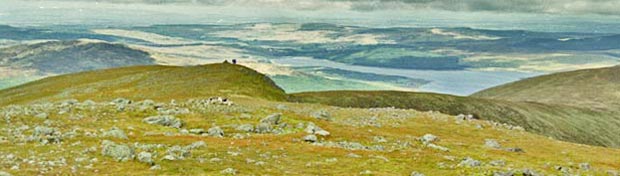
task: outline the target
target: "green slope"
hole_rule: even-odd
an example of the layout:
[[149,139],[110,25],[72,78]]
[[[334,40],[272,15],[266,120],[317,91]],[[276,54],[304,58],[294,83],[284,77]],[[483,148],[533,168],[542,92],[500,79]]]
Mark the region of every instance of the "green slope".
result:
[[228,64],[211,64],[200,66],[183,67],[165,66],[138,66],[77,73],[47,78],[9,89],[0,90],[0,106],[4,105],[37,101],[47,101],[74,98],[81,100],[91,99],[96,100],[108,100],[120,97],[135,99],[151,99],[160,100],[202,98],[213,96],[247,96],[272,100],[285,100],[288,96],[267,77],[253,70],[243,66]]
[[313,92],[292,94],[292,100],[296,102],[319,103],[336,106],[368,108],[381,107],[391,107],[407,109],[414,109],[424,111],[438,111],[452,115],[465,114],[471,114],[480,119],[491,120],[521,126],[529,131],[567,141],[596,145],[616,147],[620,147],[620,124],[620,118],[615,118],[613,113],[600,112],[582,108],[558,105],[547,105],[539,103],[512,102],[437,94],[389,91],[331,91],[329,92]]
[[602,110],[620,111],[620,66],[605,68],[591,69],[552,74],[544,76],[536,77],[500,86],[479,92],[472,95],[474,97],[498,99],[513,101],[527,101],[554,104],[558,104]]

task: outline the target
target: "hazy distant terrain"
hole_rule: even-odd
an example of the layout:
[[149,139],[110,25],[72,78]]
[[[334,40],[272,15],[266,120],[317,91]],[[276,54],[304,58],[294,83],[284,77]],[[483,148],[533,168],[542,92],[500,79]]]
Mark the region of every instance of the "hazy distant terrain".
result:
[[[52,41],[87,40],[123,44],[134,50],[142,50],[155,60],[147,62],[127,63],[117,63],[118,66],[139,64],[192,65],[221,62],[234,59],[271,77],[288,92],[327,90],[416,90],[465,95],[493,86],[545,73],[615,65],[619,63],[620,49],[620,35],[601,33],[540,32],[517,30],[487,30],[467,28],[408,28],[404,27],[376,28],[338,25],[326,23],[248,23],[233,25],[157,25],[141,27],[118,27],[108,28],[81,26],[20,27],[0,26],[0,40],[6,46]],[[291,58],[305,58],[329,61],[344,64],[337,67],[329,65],[313,64],[327,67],[319,71],[303,68],[310,65],[298,65],[294,62],[283,61]],[[13,81],[17,78],[5,74],[2,78],[3,87],[19,84],[24,81]],[[56,71],[74,72],[95,68],[67,69],[58,66]],[[41,54],[63,59],[65,53],[48,53],[44,50]],[[96,54],[82,49],[84,60],[88,60]],[[372,70],[383,68],[393,70],[380,73]],[[34,62],[31,67],[46,67]],[[476,78],[470,81],[453,81]],[[48,60],[50,63],[63,61]]]

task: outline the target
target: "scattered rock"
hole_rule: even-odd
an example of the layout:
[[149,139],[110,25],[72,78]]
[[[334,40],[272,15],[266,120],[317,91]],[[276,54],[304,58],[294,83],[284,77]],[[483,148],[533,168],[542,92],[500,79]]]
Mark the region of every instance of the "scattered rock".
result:
[[205,133],[205,130],[200,128],[196,128],[198,129],[190,129],[188,132],[192,134],[197,134],[199,135]]
[[520,148],[515,148],[517,147],[513,148],[507,148],[504,150],[511,152],[524,152],[524,150]]
[[206,143],[203,141],[197,141],[199,142],[195,142],[185,147],[186,149],[191,150],[192,150],[204,147],[206,146]]
[[313,123],[309,122],[307,126],[305,130],[304,130],[306,133],[319,135],[322,136],[329,136],[330,134],[331,133],[319,127]]
[[0,176],[12,176],[10,173],[2,171],[0,171]]
[[114,127],[107,131],[103,132],[102,136],[105,137],[112,137],[122,139],[128,139],[128,138],[124,131],[116,127]]
[[251,124],[244,124],[237,126],[236,130],[244,132],[253,132],[254,130],[254,126]]
[[219,173],[221,174],[226,175],[235,175],[237,174],[237,170],[233,168],[228,168],[223,170]]
[[422,136],[420,140],[424,143],[426,144],[431,143],[432,143],[439,140],[440,139],[436,136],[432,134],[424,134],[426,135]]
[[268,123],[259,123],[256,128],[256,132],[259,133],[270,133],[272,130],[272,125]]
[[346,157],[355,158],[361,158],[361,156],[354,153],[350,153],[346,155],[348,156]]
[[438,150],[445,152],[449,152],[449,149],[446,147],[441,146],[434,144],[431,143],[427,144],[427,147]]
[[137,157],[140,162],[145,163],[150,165],[154,165],[154,162],[152,157],[153,157],[151,153],[147,152],[140,152]]
[[207,132],[209,136],[218,137],[224,137],[224,131],[218,126],[214,126],[216,127],[209,128]]
[[412,176],[425,176],[425,175],[419,172],[415,171],[414,171],[409,175]]
[[482,162],[479,161],[471,158],[469,157],[468,157],[464,159],[457,165],[460,167],[478,167],[482,165]]
[[135,156],[135,154],[134,150],[127,145],[121,144],[117,144],[111,141],[105,140],[102,143],[103,148],[102,153],[102,155],[111,157],[118,161],[126,161],[133,160]]
[[312,135],[308,135],[303,138],[304,141],[313,143],[318,141],[318,137],[316,135],[310,134]]
[[527,169],[523,169],[522,174],[523,172],[523,176],[540,176],[540,174],[539,174],[535,171],[531,169],[529,169],[525,168]]
[[470,114],[466,115],[462,114],[457,115],[455,118],[457,119],[455,120],[459,120],[468,121],[473,120],[475,119],[473,115]]
[[501,145],[496,140],[492,139],[485,139],[485,146],[491,148],[497,149],[501,148]]
[[579,166],[580,169],[586,171],[590,170],[591,168],[590,164],[588,163],[580,163]]
[[330,115],[327,111],[323,110],[318,110],[320,111],[313,112],[311,115],[311,117],[321,120],[331,121],[332,119]]
[[280,123],[282,114],[278,113],[276,114],[274,114],[270,115],[265,118],[259,121],[262,123],[265,123],[273,125],[276,125]]
[[493,173],[493,176],[515,176],[515,174],[511,171],[507,171],[503,172],[499,171],[497,171]]
[[161,170],[161,166],[159,165],[155,165],[151,167],[150,170]]
[[183,122],[179,119],[178,119],[173,116],[167,115],[164,115],[160,116],[153,116],[143,119],[143,122],[154,125],[159,125],[176,128],[180,128],[183,126]]
[[49,115],[46,113],[40,113],[34,116],[37,118],[42,119],[48,119]]
[[488,163],[492,166],[499,166],[497,167],[505,166],[505,164],[506,164],[504,160],[494,160],[492,161],[491,161]]
[[366,170],[361,172],[360,171],[359,175],[372,175],[373,173],[373,172],[369,170]]

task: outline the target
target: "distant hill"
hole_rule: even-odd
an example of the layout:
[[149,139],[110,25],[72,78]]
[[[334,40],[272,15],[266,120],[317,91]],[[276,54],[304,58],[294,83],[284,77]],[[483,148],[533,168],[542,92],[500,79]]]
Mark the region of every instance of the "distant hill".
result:
[[72,41],[52,41],[42,43],[21,45],[0,49],[0,65],[18,69],[33,69],[42,74],[52,73],[55,74],[69,73],[90,70],[125,66],[140,65],[150,65],[155,63],[155,60],[147,53],[143,51],[132,49],[124,45],[116,44],[94,42]]
[[286,101],[287,95],[267,77],[251,69],[242,66],[229,64],[212,64],[210,65],[185,67],[163,66],[138,66],[77,73],[47,78],[4,90],[0,90],[0,106],[10,104],[68,99],[75,98],[82,100],[90,99],[95,100],[109,100],[121,97],[133,99],[149,99],[160,100],[202,98],[208,98],[212,96],[247,96],[272,100]]
[[602,112],[581,108],[559,105],[549,105],[538,103],[515,102],[467,97],[463,97],[439,94],[390,91],[330,91],[326,92],[313,92],[292,94],[292,101],[308,103],[318,103],[343,107],[375,108],[380,107],[391,107],[424,111],[437,111],[451,115],[466,114],[471,114],[480,119],[496,121],[524,127],[525,130],[567,141],[596,145],[620,147],[620,124],[620,118],[616,118],[613,113]]
[[513,101],[525,101],[565,105],[602,110],[620,111],[620,66],[614,67],[582,70],[553,74],[531,78],[485,90],[471,95],[474,97],[506,100]]

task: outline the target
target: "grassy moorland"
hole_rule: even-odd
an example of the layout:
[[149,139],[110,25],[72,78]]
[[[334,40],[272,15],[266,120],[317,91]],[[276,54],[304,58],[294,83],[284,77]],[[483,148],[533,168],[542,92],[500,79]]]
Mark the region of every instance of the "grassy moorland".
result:
[[[540,174],[551,175],[571,174],[580,175],[601,175],[617,173],[620,168],[620,150],[565,142],[534,134],[515,126],[484,120],[471,119],[434,112],[387,108],[352,108],[285,101],[289,99],[311,102],[309,97],[295,94],[292,99],[263,75],[245,67],[228,64],[214,64],[191,67],[142,66],[87,72],[48,78],[10,89],[0,91],[0,118],[0,172],[18,175],[123,175],[367,175],[409,175],[415,173],[430,175],[491,175],[495,174],[524,175]],[[534,105],[506,102],[494,106],[495,101],[419,93],[431,98],[411,100],[408,105],[434,103],[437,108],[445,105],[470,103],[445,114],[462,110],[464,114],[471,113],[482,119],[491,119],[483,113],[475,113],[470,109],[484,107],[518,113],[548,110],[545,105]],[[365,92],[359,103],[378,101],[389,102],[386,94]],[[322,94],[336,96],[328,100],[339,99],[350,104],[356,102],[352,95],[342,92],[330,92]],[[522,116],[527,119],[515,119],[515,122],[542,122],[542,116]],[[207,100],[213,95],[231,98],[227,100]],[[389,93],[395,97],[408,98],[402,93]],[[519,106],[514,109],[501,109],[509,105]],[[563,123],[556,119],[550,119],[549,123]],[[573,110],[581,113],[590,112],[583,110]],[[547,129],[552,131],[564,129]]]

